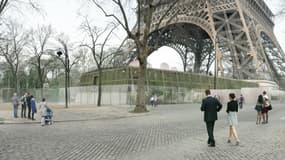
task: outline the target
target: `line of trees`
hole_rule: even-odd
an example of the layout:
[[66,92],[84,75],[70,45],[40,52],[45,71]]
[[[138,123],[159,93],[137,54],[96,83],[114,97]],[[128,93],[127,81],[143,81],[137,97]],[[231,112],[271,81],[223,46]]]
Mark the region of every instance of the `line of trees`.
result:
[[[1,65],[2,76],[1,87],[7,87],[14,88],[18,93],[20,88],[44,88],[44,84],[53,81],[64,81],[61,77],[64,73],[63,66],[55,55],[57,49],[50,49],[62,45],[59,43],[50,45],[55,38],[56,37],[52,37],[52,30],[51,26],[43,26],[36,30],[27,30],[21,25],[14,21],[4,22],[5,26],[2,25],[2,29],[0,41],[0,56],[2,60]],[[77,64],[79,59],[76,52],[80,52],[76,50],[71,54],[70,59],[72,62]],[[53,84],[57,84],[54,82],[50,83]],[[43,90],[40,94],[43,95]]]
[[[36,10],[39,9],[38,5],[32,1],[2,0],[0,3],[0,22],[1,20],[0,30],[0,88],[14,88],[16,93],[21,94],[20,90],[32,88],[41,88],[41,97],[43,97],[43,91],[46,83],[50,87],[62,87],[65,85],[67,87],[79,85],[79,77],[80,73],[87,71],[90,66],[101,71],[105,67],[112,67],[115,55],[119,51],[113,46],[110,47],[108,43],[117,27],[114,23],[105,25],[107,26],[102,29],[91,23],[91,20],[86,17],[82,17],[82,24],[79,26],[81,33],[87,35],[81,40],[69,40],[69,36],[63,33],[57,34],[51,25],[44,25],[37,28],[28,29],[18,22],[9,18],[3,18],[6,10],[11,6],[29,5]],[[99,96],[97,105],[101,106],[101,94],[102,90],[101,85],[101,76],[99,76],[99,88],[98,92]],[[60,58],[57,54],[60,50],[64,55]]]

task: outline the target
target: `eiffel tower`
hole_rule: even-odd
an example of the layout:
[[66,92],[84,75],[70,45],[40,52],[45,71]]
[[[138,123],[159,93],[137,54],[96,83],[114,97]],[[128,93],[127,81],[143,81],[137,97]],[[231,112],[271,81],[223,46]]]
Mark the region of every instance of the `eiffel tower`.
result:
[[[213,51],[209,58],[215,61],[215,70],[217,75],[223,77],[229,77],[237,79],[271,80],[278,82],[285,76],[285,56],[273,32],[274,25],[273,18],[274,16],[272,12],[263,0],[179,0],[160,23],[161,15],[169,9],[169,4],[173,1],[169,0],[160,0],[161,4],[155,11],[152,20],[152,32],[150,42],[159,40],[160,46],[170,46],[178,52],[188,52],[190,51],[195,39],[202,40],[196,44],[200,44],[202,42],[211,43]],[[195,60],[197,71],[203,62],[202,52],[195,52]],[[155,25],[160,24],[158,29]],[[164,35],[158,37],[157,35]]]

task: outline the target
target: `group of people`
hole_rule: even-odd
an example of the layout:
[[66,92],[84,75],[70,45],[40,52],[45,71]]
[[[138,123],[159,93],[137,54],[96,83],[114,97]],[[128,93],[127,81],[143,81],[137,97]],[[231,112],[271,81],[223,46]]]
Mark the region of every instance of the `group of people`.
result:
[[[34,96],[27,92],[20,98],[20,101],[18,98],[17,93],[14,93],[12,98],[13,108],[14,118],[18,118],[18,106],[21,105],[21,118],[26,118],[30,119],[35,120],[34,115],[37,111],[36,105],[36,101]],[[27,112],[28,109],[28,114]]]
[[[207,97],[203,99],[201,107],[201,111],[205,112],[204,113],[204,121],[205,121],[208,134],[208,140],[207,142],[209,147],[215,147],[215,141],[213,133],[214,129],[215,122],[218,118],[217,112],[218,112],[222,109],[222,105],[220,101],[216,98],[212,96],[210,90],[206,90],[205,93]],[[235,140],[237,145],[239,145],[240,141],[237,132],[236,127],[238,123],[237,114],[239,105],[241,109],[244,101],[244,97],[241,95],[239,99],[237,99],[234,93],[230,93],[229,96],[229,100],[227,104],[227,108],[226,110],[227,114],[227,118],[229,126],[229,134],[228,138],[227,143],[231,143],[232,136]],[[268,123],[268,111],[272,109],[268,96],[267,96],[265,91],[264,90],[263,95],[259,95],[255,109],[257,110],[257,119],[256,124],[260,124],[261,119],[261,115],[263,118],[263,124]]]
[[[257,125],[262,124],[267,124],[268,122],[268,113],[272,108],[272,107],[269,101],[269,96],[268,98],[267,94],[265,90],[261,95],[258,96],[257,103],[255,107],[255,109],[257,112],[257,118],[256,123]],[[263,120],[261,124],[261,119]]]
[[[20,104],[21,106],[21,118],[25,118],[33,120],[35,120],[35,117],[34,117],[37,112],[37,105],[35,97],[28,92],[26,92],[22,97],[21,95],[20,101],[17,95],[17,93],[14,93],[12,98],[13,110],[13,114],[14,118],[18,118],[18,108]],[[41,121],[41,122],[42,127],[45,123],[45,119],[48,113],[48,109],[49,109],[47,106],[46,100],[47,99],[43,98],[40,104],[39,113],[40,111]],[[29,111],[26,113],[27,109]]]

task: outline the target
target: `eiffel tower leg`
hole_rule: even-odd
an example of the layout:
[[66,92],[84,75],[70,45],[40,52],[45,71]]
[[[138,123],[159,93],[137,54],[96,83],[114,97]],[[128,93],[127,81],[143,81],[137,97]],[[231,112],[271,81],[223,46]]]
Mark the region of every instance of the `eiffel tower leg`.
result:
[[[247,54],[248,62],[246,63],[241,62],[241,69],[244,74],[246,74],[247,77],[256,77],[257,63],[258,63],[257,52],[253,44],[252,37],[251,39],[250,32],[248,24],[251,22],[246,21],[244,12],[241,5],[240,0],[236,0],[237,7],[240,17],[246,37],[249,49]],[[252,60],[250,60],[251,58],[252,56]]]

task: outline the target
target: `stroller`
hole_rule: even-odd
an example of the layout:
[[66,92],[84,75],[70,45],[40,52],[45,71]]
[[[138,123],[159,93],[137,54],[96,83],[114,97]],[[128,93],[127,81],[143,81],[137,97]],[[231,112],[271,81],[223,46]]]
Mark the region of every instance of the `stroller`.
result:
[[46,125],[50,125],[53,124],[53,118],[52,120],[53,116],[53,112],[48,106],[47,108],[47,116],[45,116],[45,123]]

